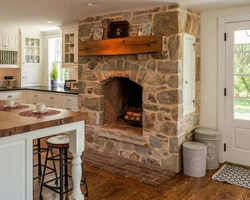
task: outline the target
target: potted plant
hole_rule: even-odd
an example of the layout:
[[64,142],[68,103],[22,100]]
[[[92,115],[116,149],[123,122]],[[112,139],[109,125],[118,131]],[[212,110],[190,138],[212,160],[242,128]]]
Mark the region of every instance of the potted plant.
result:
[[52,64],[52,68],[50,73],[51,85],[52,87],[57,86],[57,82],[59,74],[56,62],[53,62]]

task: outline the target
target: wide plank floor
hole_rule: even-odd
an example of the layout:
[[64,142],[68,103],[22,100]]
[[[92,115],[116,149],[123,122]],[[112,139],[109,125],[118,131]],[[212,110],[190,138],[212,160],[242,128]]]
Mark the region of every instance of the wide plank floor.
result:
[[[213,200],[250,200],[250,190],[218,182],[211,179],[212,176],[217,170],[208,171],[206,176],[202,178],[194,178],[186,176],[181,172],[176,175],[166,182],[157,188],[152,187],[112,173],[104,170],[87,165],[85,165],[85,169],[89,188],[89,197],[85,198],[87,200],[204,200],[212,199]],[[58,200],[58,195],[44,188],[43,197],[44,200]],[[34,199],[38,200],[39,186],[39,181],[34,181]],[[82,188],[83,193],[85,192],[83,186]],[[69,199],[66,195],[64,199]]]

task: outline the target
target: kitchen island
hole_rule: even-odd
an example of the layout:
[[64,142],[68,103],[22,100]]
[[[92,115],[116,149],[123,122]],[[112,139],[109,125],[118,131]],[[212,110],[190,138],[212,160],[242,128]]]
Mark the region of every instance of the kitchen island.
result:
[[73,159],[72,162],[72,174],[73,190],[70,199],[75,200],[83,200],[84,198],[80,188],[80,182],[82,174],[81,159],[81,155],[84,149],[84,116],[80,113],[64,110],[58,110],[62,113],[56,115],[43,117],[28,117],[20,116],[19,113],[23,111],[35,109],[35,105],[29,105],[29,108],[20,110],[0,111],[0,199],[9,200],[33,200],[33,140],[65,132],[69,132],[70,141],[70,145],[69,149],[72,154]]

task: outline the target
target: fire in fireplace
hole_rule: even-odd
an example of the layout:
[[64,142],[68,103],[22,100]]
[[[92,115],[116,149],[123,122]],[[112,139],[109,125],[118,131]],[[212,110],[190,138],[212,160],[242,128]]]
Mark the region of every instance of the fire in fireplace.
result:
[[110,79],[105,84],[104,91],[105,89],[105,124],[122,124],[129,125],[142,126],[142,87],[136,83],[127,78],[120,78],[115,77]]

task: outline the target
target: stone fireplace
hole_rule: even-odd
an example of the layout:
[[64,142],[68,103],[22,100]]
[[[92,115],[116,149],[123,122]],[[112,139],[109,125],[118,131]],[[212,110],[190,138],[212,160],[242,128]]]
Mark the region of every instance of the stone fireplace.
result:
[[[181,169],[181,144],[192,134],[191,131],[199,125],[200,85],[200,55],[199,51],[200,21],[200,17],[199,13],[179,4],[169,4],[135,11],[123,11],[99,16],[84,18],[79,23],[79,41],[93,40],[93,27],[102,25],[104,29],[104,38],[107,39],[107,27],[110,22],[126,20],[130,23],[129,37],[134,37],[138,35],[139,24],[148,23],[152,24],[152,34],[163,36],[163,51],[159,53],[128,55],[79,57],[79,106],[82,112],[86,114],[88,118],[85,130],[86,136],[86,148],[114,154],[139,161],[157,165],[176,172]],[[182,68],[182,35],[183,31],[197,37],[196,66],[196,112],[183,116]],[[129,123],[132,121],[124,120],[124,116],[127,112],[134,111],[140,112],[140,108],[142,114],[141,123]]]

